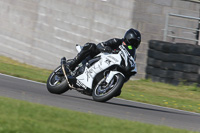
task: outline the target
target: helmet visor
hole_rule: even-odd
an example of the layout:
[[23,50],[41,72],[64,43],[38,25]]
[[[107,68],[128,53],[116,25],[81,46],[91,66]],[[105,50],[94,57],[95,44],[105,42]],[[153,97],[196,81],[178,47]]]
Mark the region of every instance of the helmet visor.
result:
[[134,39],[129,39],[128,41],[129,45],[133,45],[133,46],[138,44],[138,40]]

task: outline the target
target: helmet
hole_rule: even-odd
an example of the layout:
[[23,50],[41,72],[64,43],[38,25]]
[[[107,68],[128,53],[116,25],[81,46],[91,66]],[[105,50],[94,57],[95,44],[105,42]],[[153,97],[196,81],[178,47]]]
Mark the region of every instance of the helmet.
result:
[[125,33],[124,37],[124,41],[126,44],[126,46],[127,44],[129,48],[130,47],[131,49],[132,46],[136,48],[136,50],[139,46],[141,41],[141,35],[139,31],[132,28],[130,29]]

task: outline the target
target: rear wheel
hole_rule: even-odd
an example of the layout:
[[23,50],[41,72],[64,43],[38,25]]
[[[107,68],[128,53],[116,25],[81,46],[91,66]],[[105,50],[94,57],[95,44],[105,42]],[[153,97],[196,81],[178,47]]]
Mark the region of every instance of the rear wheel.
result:
[[69,90],[69,87],[67,82],[62,72],[62,70],[61,66],[60,66],[56,68],[50,75],[47,81],[47,87],[48,91],[54,94],[61,94]]
[[120,94],[118,93],[121,92],[121,89],[124,83],[124,77],[120,74],[116,74],[110,82],[111,83],[107,83],[105,80],[105,79],[100,80],[99,83],[98,83],[93,91],[92,96],[94,100],[100,102],[104,102],[111,99],[112,98]]

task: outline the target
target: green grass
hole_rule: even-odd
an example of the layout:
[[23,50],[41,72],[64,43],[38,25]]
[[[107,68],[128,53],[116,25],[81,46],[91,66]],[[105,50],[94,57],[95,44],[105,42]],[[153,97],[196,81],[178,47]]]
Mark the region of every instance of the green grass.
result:
[[[195,85],[188,86],[181,84],[179,86],[175,86],[163,83],[155,82],[150,81],[152,80],[141,79],[143,80],[131,81],[127,82],[123,87],[121,96],[120,97],[125,99],[142,102],[147,103],[164,106],[166,107],[170,107],[178,109],[196,112],[200,113],[200,88]],[[20,77],[35,80],[35,81],[46,82],[46,81],[48,77],[51,72],[50,70],[46,70],[35,67],[17,62],[6,57],[0,56],[0,73],[3,73]]]
[[196,112],[200,113],[200,95],[199,88],[195,86],[189,86],[183,85],[175,86],[163,83],[155,82],[150,81],[152,80],[140,80],[138,81],[131,81],[124,85],[121,96],[120,97],[125,99],[142,102],[149,103],[162,106],[174,108],[184,110]]
[[125,120],[115,118],[107,117],[96,115],[89,113],[82,113],[59,108],[42,105],[36,104],[31,103],[23,101],[0,97],[0,132],[3,133],[162,133],[193,133],[192,131],[188,131],[179,129],[176,129],[164,126],[158,126]]
[[50,70],[47,70],[36,67],[29,65],[21,63],[18,62],[9,58],[2,56],[0,56],[0,73],[2,73],[14,76],[28,79],[37,81],[45,83],[47,79],[51,72]]

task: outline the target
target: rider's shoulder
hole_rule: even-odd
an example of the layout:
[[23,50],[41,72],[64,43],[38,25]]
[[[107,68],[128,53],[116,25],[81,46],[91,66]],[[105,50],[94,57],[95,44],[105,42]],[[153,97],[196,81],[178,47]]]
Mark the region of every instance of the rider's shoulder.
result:
[[107,42],[117,43],[122,42],[122,39],[118,38],[111,38],[113,39],[109,39]]

